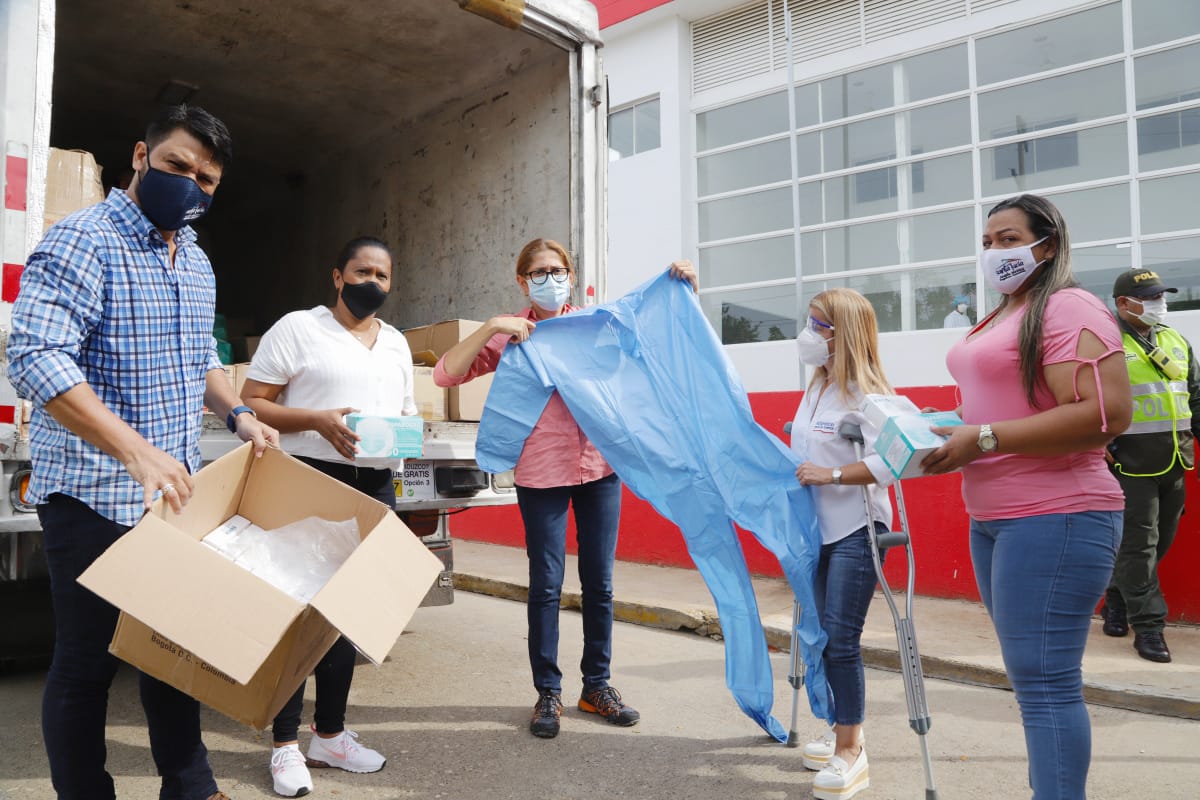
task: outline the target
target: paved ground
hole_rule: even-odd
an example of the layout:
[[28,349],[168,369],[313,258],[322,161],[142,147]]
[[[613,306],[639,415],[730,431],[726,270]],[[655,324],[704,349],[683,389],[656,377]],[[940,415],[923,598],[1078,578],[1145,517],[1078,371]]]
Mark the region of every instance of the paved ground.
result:
[[[1132,647],[1132,636],[1120,639],[1104,636],[1098,617],[1094,622],[1084,661],[1085,692],[1090,703],[1200,720],[1200,627],[1169,626],[1165,635],[1174,658],[1171,664],[1156,664],[1137,657]],[[925,675],[987,686],[1007,687],[998,643],[985,610],[977,603],[916,597],[914,619]],[[625,621],[702,634],[720,633],[715,606],[698,571],[617,562],[615,580],[618,618]],[[524,601],[528,587],[526,558],[522,549],[455,540],[456,585],[461,588]],[[770,645],[787,650],[792,616],[790,590],[783,580],[757,579],[753,582]],[[867,664],[897,670],[897,645],[893,620],[883,599],[878,595],[871,606],[863,641]],[[579,588],[574,558],[568,555],[565,605],[578,605]]]
[[[533,698],[526,659],[525,608],[519,603],[459,591],[453,606],[420,609],[383,666],[357,669],[348,721],[365,742],[390,756],[386,770],[369,776],[318,770],[313,798],[388,800],[593,800],[608,798],[654,800],[810,800],[812,775],[799,764],[799,752],[772,742],[737,709],[725,687],[723,648],[711,639],[639,625],[618,624],[614,633],[614,683],[644,715],[636,728],[618,729],[568,706],[559,738],[539,741],[526,731]],[[1011,692],[930,679],[927,689],[934,722],[929,738],[939,796],[945,800],[1012,800],[1027,797],[1023,738]],[[1095,748],[1088,795],[1093,798],[1153,797],[1159,800],[1195,799],[1200,779],[1196,722],[1101,707],[1091,707]],[[873,786],[859,800],[918,800],[925,797],[918,738],[908,730],[901,682],[895,673],[869,669],[867,742]],[[38,722],[41,672],[0,676],[0,799],[51,800]],[[158,796],[133,671],[122,669],[110,698],[109,761],[122,800],[152,800]],[[273,797],[267,767],[267,741],[259,734],[208,711],[203,721],[212,762],[224,789],[236,800],[266,800]],[[566,611],[561,617],[565,700],[575,700],[581,644],[580,615]],[[779,713],[786,714],[790,690],[782,680],[788,658],[779,652],[773,656]],[[818,733],[820,725],[807,716],[800,727],[806,736]],[[311,681],[306,711],[312,713]]]

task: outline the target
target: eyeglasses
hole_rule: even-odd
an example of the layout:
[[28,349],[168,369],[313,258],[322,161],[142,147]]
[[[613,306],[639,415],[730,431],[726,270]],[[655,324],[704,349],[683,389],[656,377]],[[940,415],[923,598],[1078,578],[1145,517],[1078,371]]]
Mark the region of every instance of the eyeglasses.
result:
[[815,333],[819,333],[821,328],[831,331],[835,330],[834,326],[831,324],[823,322],[811,316],[809,316],[808,327]]
[[564,267],[560,267],[549,270],[540,269],[528,271],[525,275],[533,284],[539,286],[545,284],[548,277],[553,276],[554,280],[559,283],[565,282],[570,274],[570,270]]

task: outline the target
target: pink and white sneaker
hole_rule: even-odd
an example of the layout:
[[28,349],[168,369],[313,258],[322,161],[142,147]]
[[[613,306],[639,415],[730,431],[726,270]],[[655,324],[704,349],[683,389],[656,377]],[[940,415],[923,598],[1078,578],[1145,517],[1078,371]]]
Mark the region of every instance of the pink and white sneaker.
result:
[[309,794],[313,787],[311,776],[297,743],[274,748],[270,764],[275,793],[285,797],[299,797]]
[[307,753],[308,766],[318,768],[337,768],[356,773],[371,773],[381,770],[386,763],[386,758],[377,751],[358,744],[358,734],[349,730],[343,730],[338,736],[331,738],[323,738],[314,734]]

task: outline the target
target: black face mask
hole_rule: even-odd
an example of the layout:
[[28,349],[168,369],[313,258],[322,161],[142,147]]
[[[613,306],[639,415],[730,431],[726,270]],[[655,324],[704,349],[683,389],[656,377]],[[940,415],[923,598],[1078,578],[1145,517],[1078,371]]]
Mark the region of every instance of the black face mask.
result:
[[354,284],[344,282],[341,291],[341,297],[348,310],[357,319],[364,319],[378,310],[386,300],[387,294],[378,284],[373,281]]
[[175,231],[203,217],[212,205],[212,196],[207,193],[191,178],[167,172],[151,167],[147,159],[147,169],[145,174],[140,176],[137,192],[140,205],[147,218],[160,230]]

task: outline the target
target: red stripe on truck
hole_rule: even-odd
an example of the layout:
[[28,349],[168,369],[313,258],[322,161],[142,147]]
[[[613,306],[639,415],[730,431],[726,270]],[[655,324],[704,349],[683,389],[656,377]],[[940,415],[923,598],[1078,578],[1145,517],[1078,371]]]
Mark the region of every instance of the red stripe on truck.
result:
[[9,155],[6,159],[5,194],[5,209],[20,211],[26,211],[27,191],[27,158]]
[[11,303],[14,302],[18,295],[23,268],[23,264],[3,263],[2,274],[0,278],[2,281],[2,288],[0,288],[0,300]]

